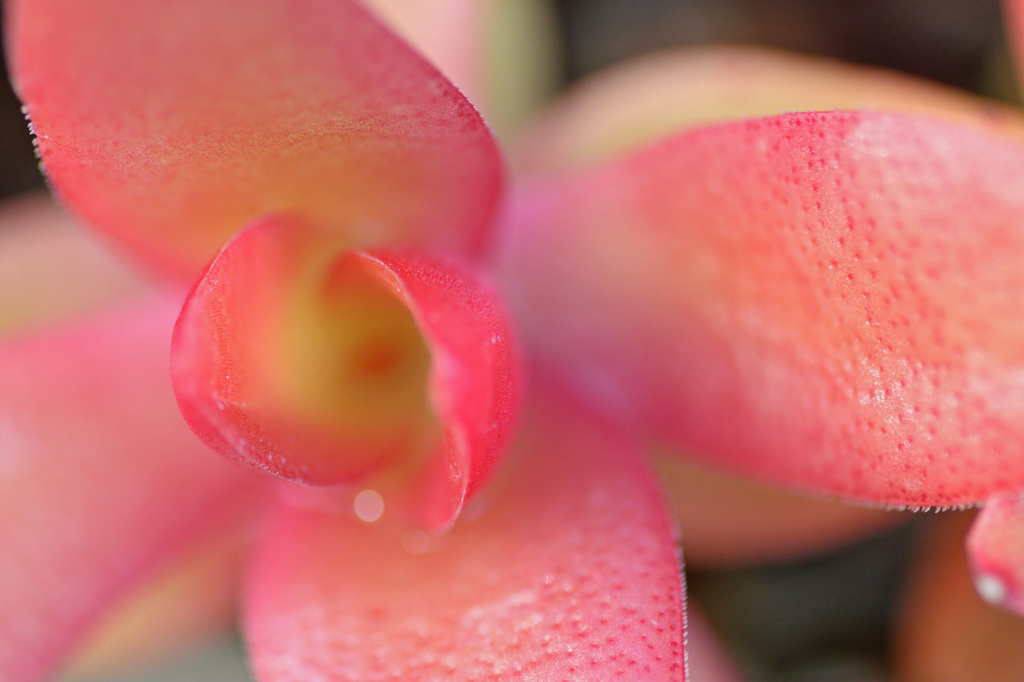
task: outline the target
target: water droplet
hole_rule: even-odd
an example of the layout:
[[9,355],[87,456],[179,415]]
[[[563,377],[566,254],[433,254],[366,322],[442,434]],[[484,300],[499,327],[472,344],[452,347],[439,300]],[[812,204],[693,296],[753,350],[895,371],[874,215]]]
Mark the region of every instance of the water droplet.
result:
[[974,583],[977,591],[981,597],[991,604],[1000,606],[1004,603],[1007,596],[1007,587],[1003,580],[996,576],[989,573],[979,573],[975,578]]
[[380,494],[372,490],[364,490],[355,497],[354,504],[354,510],[358,518],[366,523],[374,522],[381,518],[384,512],[384,501]]

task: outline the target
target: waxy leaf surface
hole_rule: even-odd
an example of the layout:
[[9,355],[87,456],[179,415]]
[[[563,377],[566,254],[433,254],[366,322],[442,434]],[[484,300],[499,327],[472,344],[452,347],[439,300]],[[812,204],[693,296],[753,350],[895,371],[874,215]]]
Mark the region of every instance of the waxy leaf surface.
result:
[[104,249],[87,233],[79,228],[49,197],[39,194],[5,202],[0,207],[0,289],[6,293],[0,301],[0,337],[19,334],[32,328],[86,314],[143,288],[143,281]]
[[172,355],[174,386],[183,413],[195,432],[223,455],[288,479],[314,485],[335,485],[357,481],[405,499],[410,513],[429,526],[447,526],[494,466],[510,440],[520,393],[517,353],[508,320],[492,289],[465,269],[431,256],[395,251],[347,252],[332,234],[286,221],[270,219],[254,224],[229,243],[194,288],[176,325]]
[[512,203],[500,258],[513,305],[534,348],[572,371],[591,393],[633,417],[656,442],[687,449],[709,462],[787,485],[887,505],[930,506],[977,502],[1024,485],[1024,400],[1024,268],[1024,147],[1012,139],[923,117],[866,112],[790,115],[694,130],[603,168],[525,185]]
[[158,565],[222,508],[247,490],[253,482],[242,472],[216,459],[188,431],[175,407],[167,373],[169,335],[177,305],[176,295],[164,300],[147,299],[142,306],[96,318],[78,326],[21,338],[0,348],[0,547],[0,670],[10,680],[37,680],[52,672],[99,613],[145,571]]
[[45,168],[59,195],[79,214],[161,271],[193,278],[235,232],[265,212],[287,212],[332,229],[352,246],[425,243],[467,252],[480,247],[500,185],[500,163],[493,139],[476,111],[446,79],[353,0],[178,1],[66,3],[59,0],[25,0],[9,3],[13,79],[32,121]]
[[467,680],[643,679],[651,682],[683,679],[683,598],[676,547],[657,490],[632,445],[604,421],[563,398],[539,392],[524,422],[524,434],[493,484],[474,502],[481,505],[441,537],[408,530],[384,517],[373,525],[309,499],[300,507],[294,495],[276,511],[256,559],[247,596],[246,631],[257,677],[264,682],[357,680],[361,682]]
[[530,126],[529,132],[513,151],[518,165],[526,172],[549,172],[555,168],[584,167],[619,156],[689,128],[733,120],[792,112],[849,109],[893,110],[926,114],[981,128],[1024,136],[1024,117],[1013,107],[906,74],[766,48],[712,45],[663,52],[643,57],[601,71],[585,79],[561,97]]

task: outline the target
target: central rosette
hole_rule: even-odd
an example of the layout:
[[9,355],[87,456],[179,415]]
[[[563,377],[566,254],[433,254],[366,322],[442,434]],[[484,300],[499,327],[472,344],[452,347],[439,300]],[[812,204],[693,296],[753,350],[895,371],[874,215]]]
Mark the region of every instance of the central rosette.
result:
[[[431,356],[412,311],[402,297],[402,283],[381,261],[360,252],[313,257],[280,303],[280,315],[268,320],[268,347],[260,348],[258,339],[242,340],[251,356],[259,359],[262,383],[249,406],[264,424],[282,423],[278,430],[288,438],[298,438],[304,447],[296,462],[302,467],[291,478],[318,483],[342,482],[372,471],[414,468],[442,444],[437,412],[428,384]],[[308,430],[303,438],[293,426],[300,423]]]
[[458,267],[429,256],[405,253],[347,251],[332,235],[292,222],[274,219],[253,224],[228,244],[197,283],[179,318],[173,343],[172,372],[179,406],[194,431],[220,453],[260,470],[308,485],[337,486],[356,483],[383,492],[390,505],[422,524],[443,527],[455,519],[466,496],[476,488],[505,446],[517,396],[508,324],[490,289]]

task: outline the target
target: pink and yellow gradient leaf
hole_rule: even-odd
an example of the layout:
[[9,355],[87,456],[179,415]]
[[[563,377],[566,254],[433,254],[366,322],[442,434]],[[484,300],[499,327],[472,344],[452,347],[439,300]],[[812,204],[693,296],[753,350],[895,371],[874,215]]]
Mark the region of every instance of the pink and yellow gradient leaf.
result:
[[1024,137],[1024,117],[1013,107],[906,74],[765,48],[733,46],[704,46],[658,53],[603,70],[581,82],[535,120],[514,151],[514,159],[524,172],[549,172],[556,169],[579,168],[605,161],[689,128],[740,119],[803,111],[820,111],[840,109],[868,109],[913,112],[956,121],[963,124]]
[[518,128],[555,87],[559,76],[558,40],[555,12],[549,0],[365,0],[366,4],[422,54],[433,62],[469,99],[501,137]]
[[157,567],[221,510],[246,498],[253,488],[251,477],[211,456],[182,423],[171,395],[166,365],[170,329],[177,306],[175,297],[166,300],[146,299],[141,305],[37,336],[27,336],[0,348],[0,535],[3,539],[0,566],[0,668],[9,679],[29,681],[43,678],[61,664],[95,617],[147,570]]
[[143,281],[94,241],[91,236],[77,228],[66,212],[56,206],[50,198],[40,194],[6,202],[0,208],[0,291],[5,292],[0,302],[0,338],[22,333],[29,329],[85,314],[143,289]]
[[264,682],[421,680],[604,679],[683,680],[683,597],[676,546],[656,486],[631,443],[604,420],[561,395],[539,391],[524,424],[523,435],[494,482],[474,502],[480,506],[443,536],[430,535],[382,520],[371,525],[346,514],[320,507],[315,499],[302,506],[281,503],[257,553],[247,592],[246,632],[258,679]]
[[174,386],[182,412],[197,434],[221,453],[255,468],[307,484],[332,486],[356,481],[393,496],[422,523],[437,527],[449,524],[499,459],[511,435],[520,393],[517,353],[507,319],[492,290],[465,270],[431,256],[392,251],[348,252],[332,235],[285,220],[267,219],[247,229],[229,243],[194,288],[176,325],[171,357]]
[[967,537],[967,546],[970,566],[974,579],[975,585],[982,597],[992,603],[1024,616],[1024,493],[1016,492],[991,499],[979,513]]
[[151,573],[132,590],[114,604],[80,641],[71,662],[61,674],[61,682],[107,679],[128,674],[230,634],[236,622],[240,580],[252,533],[254,509],[251,505],[240,509],[241,514],[225,514],[206,518],[202,532],[178,549],[174,559]]
[[708,462],[791,486],[888,505],[930,506],[977,502],[1024,485],[1024,407],[1018,398],[1024,373],[1024,147],[1011,139],[923,117],[865,111],[790,115],[695,130],[603,168],[524,186],[512,204],[500,258],[513,305],[533,349],[570,369],[596,395],[631,413],[655,441],[690,450]]
[[411,46],[428,59],[478,108],[484,99],[483,93],[484,79],[481,69],[487,15],[492,11],[494,0],[364,0],[364,4]]
[[353,0],[178,1],[66,3],[60,0],[17,0],[8,4],[13,78],[32,121],[45,167],[58,194],[81,216],[161,271],[193,278],[235,231],[264,213],[284,211],[332,229],[352,247],[423,243],[465,252],[480,248],[501,184],[500,160],[492,137],[476,111],[448,81]]

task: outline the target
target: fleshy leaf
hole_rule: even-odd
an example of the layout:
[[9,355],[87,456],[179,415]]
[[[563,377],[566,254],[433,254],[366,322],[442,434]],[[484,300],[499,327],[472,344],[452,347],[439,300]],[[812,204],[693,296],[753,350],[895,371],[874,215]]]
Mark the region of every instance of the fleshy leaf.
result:
[[494,141],[476,111],[448,81],[352,0],[220,0],[65,3],[61,0],[16,0],[8,6],[13,78],[30,116],[46,170],[59,195],[79,214],[159,269],[193,278],[237,230],[265,212],[287,212],[336,231],[350,246],[422,243],[464,251],[480,247],[500,187],[500,162]]
[[218,518],[212,516],[205,519],[203,532],[180,549],[172,561],[150,575],[114,605],[80,642],[68,667],[61,673],[60,682],[93,681],[121,677],[221,637],[230,636],[236,620],[240,579],[251,535],[253,510],[250,505]]
[[953,505],[976,502],[1024,486],[1024,400],[1024,268],[1024,147],[1010,139],[918,116],[866,112],[789,115],[695,130],[608,166],[523,187],[513,202],[500,258],[511,301],[533,348],[586,383],[592,393],[628,412],[659,442],[690,451],[711,463],[799,488],[889,505]]
[[483,75],[481,71],[486,14],[491,10],[494,0],[365,0],[365,5],[372,10],[400,36],[427,58],[478,107],[483,100]]
[[0,337],[21,333],[31,328],[87,313],[142,289],[142,281],[92,240],[88,234],[76,228],[69,216],[47,197],[39,195],[22,198],[4,203],[0,209],[0,291],[8,292],[0,299]]
[[991,499],[980,512],[967,537],[967,547],[975,585],[981,596],[994,605],[1003,607],[1024,617],[1024,493],[1018,492]]
[[988,682],[1016,682],[1024,677],[1024,621],[982,600],[973,586],[963,546],[964,535],[971,523],[973,513],[947,512],[927,519],[918,545],[919,551],[909,576],[893,648],[894,669],[892,679],[908,682],[962,682],[966,680],[984,680]]
[[757,47],[703,46],[645,56],[596,73],[559,98],[532,126],[515,151],[516,164],[526,171],[547,172],[559,168],[583,167],[604,161],[689,128],[733,120],[792,112],[844,109],[894,110],[927,114],[981,128],[1024,136],[1024,117],[1010,106],[902,73]]
[[484,115],[499,134],[517,128],[555,86],[558,78],[558,38],[554,11],[547,0],[367,0],[366,4],[442,71]]
[[0,347],[0,547],[0,668],[6,679],[25,681],[41,679],[58,666],[97,615],[147,570],[156,567],[220,510],[250,489],[251,478],[213,456],[191,434],[176,411],[167,376],[168,339],[178,297],[160,301],[146,300],[144,306],[96,318],[77,326],[22,339]]
[[496,462],[510,437],[519,396],[518,360],[508,321],[490,288],[459,267],[430,256],[392,251],[346,252],[332,235],[284,220],[270,219],[254,224],[229,243],[195,287],[178,321],[172,351],[172,375],[181,410],[196,433],[225,456],[291,480],[314,485],[335,485],[357,481],[410,500],[402,505],[430,526],[450,523]]
[[257,677],[264,682],[327,680],[390,681],[564,679],[641,679],[651,682],[683,679],[683,599],[676,548],[656,487],[631,444],[605,420],[549,393],[537,396],[524,426],[524,436],[484,494],[473,518],[463,517],[446,535],[434,537],[385,522],[363,523],[351,514],[315,506],[280,506],[257,553],[247,592],[246,631]]

